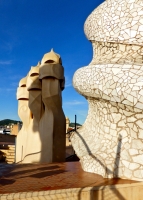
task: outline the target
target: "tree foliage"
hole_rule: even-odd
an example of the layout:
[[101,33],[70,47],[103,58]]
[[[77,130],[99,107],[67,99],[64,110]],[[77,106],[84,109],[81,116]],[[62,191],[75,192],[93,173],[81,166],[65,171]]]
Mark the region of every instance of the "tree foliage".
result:
[[8,125],[13,124],[17,124],[18,122],[21,123],[20,121],[8,119],[3,119],[5,120],[0,120],[0,126]]

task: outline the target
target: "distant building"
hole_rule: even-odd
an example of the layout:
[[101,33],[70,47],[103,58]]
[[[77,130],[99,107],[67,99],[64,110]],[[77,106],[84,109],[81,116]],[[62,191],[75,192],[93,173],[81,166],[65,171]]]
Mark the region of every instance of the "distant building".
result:
[[0,134],[3,134],[3,128],[0,128]]
[[70,121],[68,117],[66,117],[66,134],[67,132],[69,127]]
[[13,124],[11,127],[11,135],[17,135],[20,130],[22,126],[22,124],[18,123],[17,124]]
[[3,134],[10,134],[11,132],[11,128],[4,128],[3,130]]

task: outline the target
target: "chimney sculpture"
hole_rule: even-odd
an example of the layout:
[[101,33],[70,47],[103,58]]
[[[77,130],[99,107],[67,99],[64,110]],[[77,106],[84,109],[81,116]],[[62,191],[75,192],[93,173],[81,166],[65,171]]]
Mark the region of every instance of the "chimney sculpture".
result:
[[73,79],[73,84],[76,90],[86,98],[89,104],[89,109],[87,118],[83,126],[74,133],[71,138],[72,144],[77,155],[80,159],[83,169],[88,172],[93,172],[109,178],[116,177],[124,178],[143,181],[143,16],[143,0],[106,0],[90,14],[85,23],[84,28],[87,38],[91,41],[93,48],[93,59],[89,65],[81,68],[75,72]]
[[66,123],[64,114],[62,108],[62,97],[61,92],[64,88],[64,70],[60,56],[52,50],[46,54],[45,54],[41,62],[36,66],[31,68],[26,78],[21,80],[17,92],[17,99],[19,100],[18,113],[23,123],[23,127],[18,134],[17,138],[16,153],[16,162],[19,163],[56,162],[61,162],[65,161],[65,147]]

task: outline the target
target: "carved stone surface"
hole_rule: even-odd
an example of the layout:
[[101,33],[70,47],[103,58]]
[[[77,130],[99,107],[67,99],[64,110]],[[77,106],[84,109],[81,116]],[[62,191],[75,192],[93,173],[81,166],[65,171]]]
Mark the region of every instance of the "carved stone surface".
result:
[[52,51],[49,53],[45,54],[41,62],[36,67],[32,67],[27,76],[27,77],[21,80],[17,92],[17,98],[19,102],[18,111],[19,116],[23,123],[22,128],[18,134],[17,138],[16,153],[16,162],[26,163],[39,162],[63,162],[65,159],[65,145],[66,123],[64,114],[62,108],[62,101],[61,92],[64,88],[64,69],[63,69],[60,56]]
[[143,44],[143,22],[142,18],[143,10],[143,2],[140,0],[107,0],[92,12],[85,22],[84,30],[87,37],[92,43],[93,49],[93,59],[89,65],[76,71],[73,78],[73,84],[76,90],[86,98],[89,104],[89,109],[87,118],[83,126],[74,133],[71,138],[72,144],[76,152],[80,159],[82,166],[85,171],[96,173],[108,178],[115,177],[125,178],[143,181],[143,64]]

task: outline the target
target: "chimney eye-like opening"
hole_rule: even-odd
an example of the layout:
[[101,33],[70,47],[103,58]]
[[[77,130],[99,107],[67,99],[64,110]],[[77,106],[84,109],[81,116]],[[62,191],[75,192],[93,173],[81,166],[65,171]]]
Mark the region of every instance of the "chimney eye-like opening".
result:
[[48,60],[44,63],[54,63],[56,61],[52,60]]
[[30,110],[30,118],[33,119],[33,114]]
[[24,84],[19,87],[26,87],[26,84]]
[[32,73],[30,76],[31,77],[40,75],[37,73]]

